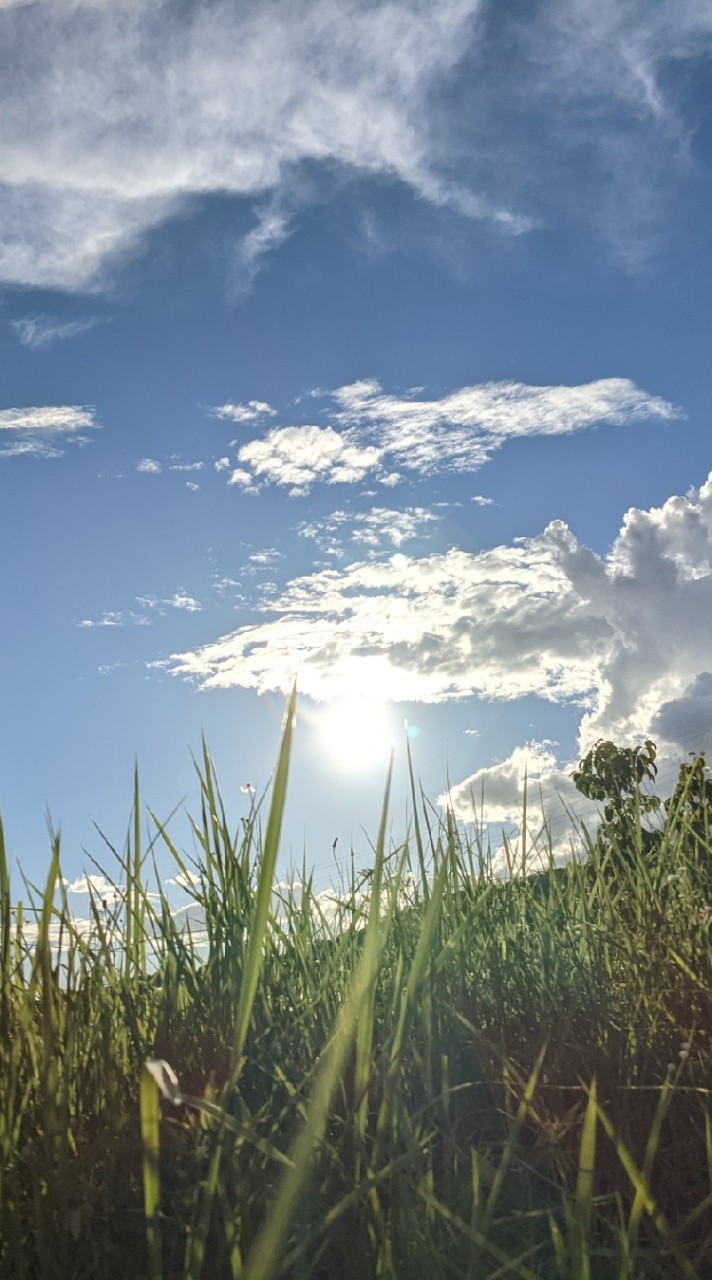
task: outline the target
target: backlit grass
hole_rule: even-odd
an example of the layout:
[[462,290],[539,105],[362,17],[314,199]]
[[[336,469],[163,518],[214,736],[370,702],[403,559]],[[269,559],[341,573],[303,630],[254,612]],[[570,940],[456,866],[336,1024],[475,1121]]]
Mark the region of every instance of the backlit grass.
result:
[[162,892],[148,893],[151,853],[140,846],[144,821],[136,779],[133,816],[115,902],[93,902],[91,930],[75,925],[62,888],[59,841],[53,839],[45,889],[19,910],[0,835],[0,1275],[17,1280],[285,1278],[323,1280],[541,1277],[545,1280],[638,1280],[712,1276],[712,948],[705,844],[684,838],[671,818],[654,850],[609,847],[604,860],[581,839],[581,862],[541,876],[500,882],[490,875],[483,849],[446,816],[441,822],[415,792],[408,832],[398,848],[387,843],[388,785],[371,868],[327,901],[310,882],[275,890],[275,867],[285,801],[294,709],[289,705],[270,804],[230,831],[209,755],[203,754],[195,834],[200,854],[197,871],[157,823],[154,831],[190,884],[191,931]]

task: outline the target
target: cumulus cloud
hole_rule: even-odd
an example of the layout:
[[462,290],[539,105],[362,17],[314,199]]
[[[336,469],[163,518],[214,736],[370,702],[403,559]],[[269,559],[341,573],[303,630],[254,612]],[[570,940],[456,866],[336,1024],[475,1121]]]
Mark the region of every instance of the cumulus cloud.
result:
[[36,349],[45,349],[57,341],[70,339],[93,328],[97,322],[91,317],[68,322],[64,322],[44,316],[36,316],[17,319],[11,322],[13,329],[22,345]]
[[706,719],[710,687],[709,633],[712,622],[712,475],[699,489],[671,498],[659,508],[629,510],[609,554],[603,558],[579,543],[564,522],[554,520],[540,535],[474,554],[455,549],[437,555],[355,563],[341,570],[333,568],[292,580],[281,594],[264,605],[265,621],[241,629],[193,652],[174,655],[168,664],[173,673],[193,678],[203,687],[244,687],[288,690],[296,675],[302,693],[316,699],[336,699],[347,689],[389,700],[439,702],[471,696],[510,700],[529,695],[581,706],[579,746],[582,753],[600,736],[622,743],[664,728],[680,743],[687,731],[690,749],[702,740],[698,719]]
[[[244,281],[289,231],[289,195],[299,171],[309,168],[385,176],[408,185],[420,198],[515,233],[542,221],[589,218],[595,209],[613,242],[634,255],[659,210],[659,195],[689,160],[690,127],[671,68],[710,53],[712,14],[699,0],[574,0],[568,5],[546,0],[524,16],[477,0],[442,0],[436,7],[413,0],[374,5],[361,0],[317,0],[307,5],[287,5],[274,0],[186,5],[129,0],[109,4],[47,0],[29,3],[0,3],[0,32],[7,68],[0,91],[3,131],[0,143],[0,278],[15,284],[85,290],[103,281],[108,264],[137,247],[146,232],[213,192],[256,199],[259,220],[237,251],[237,269]],[[593,198],[576,202],[562,176],[576,163]]]
[[[580,603],[550,551],[547,533],[521,546],[472,555],[458,550],[419,559],[399,555],[397,560],[358,562],[341,572],[331,569],[294,580],[268,610],[280,616],[257,627],[245,628],[191,655],[178,656],[175,669],[196,676],[206,687],[242,684],[260,689],[287,688],[297,673],[302,692],[317,698],[337,698],[347,688],[397,700],[437,702],[478,693],[496,697],[515,697],[545,689],[550,697],[573,697],[590,689],[591,652],[605,644],[607,629],[597,618],[571,628]],[[587,631],[587,648],[580,654],[576,642]]]
[[235,487],[252,496],[256,496],[259,492],[259,487],[254,482],[251,473],[241,468],[235,468],[231,473],[228,482],[228,486]]
[[[491,868],[496,875],[508,874],[516,865],[521,871],[521,856],[524,851],[527,871],[545,870],[552,854],[556,863],[570,858],[572,830],[584,827],[590,836],[594,835],[600,820],[599,806],[584,798],[576,789],[571,778],[574,763],[560,764],[553,749],[557,744],[545,740],[531,742],[516,748],[502,761],[482,767],[438,797],[438,806],[449,809],[458,820],[480,829],[499,824],[514,830],[509,848],[501,847],[494,851]],[[526,787],[526,841],[522,841]]]
[[708,747],[712,739],[712,671],[701,671],[684,689],[680,696],[663,702],[651,724],[651,733],[654,738],[676,746],[684,752],[704,746]]
[[123,901],[125,890],[120,886],[115,885],[100,874],[83,875],[72,882],[65,882],[66,893],[74,895],[92,895],[96,898],[108,904],[113,904]]
[[136,471],[145,474],[160,474],[162,469],[160,464],[157,460],[147,457],[138,460],[136,464]]
[[270,483],[288,487],[291,496],[304,496],[316,482],[330,484],[359,482],[380,463],[381,451],[376,446],[355,444],[330,427],[309,426],[274,428],[262,439],[252,441],[240,448],[237,459],[243,466],[232,473],[230,482],[248,489],[264,483]]

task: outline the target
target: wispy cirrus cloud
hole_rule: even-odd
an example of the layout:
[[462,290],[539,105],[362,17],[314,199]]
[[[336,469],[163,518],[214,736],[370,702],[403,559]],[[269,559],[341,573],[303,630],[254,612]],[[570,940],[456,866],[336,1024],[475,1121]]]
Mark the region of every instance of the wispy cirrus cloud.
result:
[[[371,5],[364,0],[317,0],[303,7],[272,0],[186,5],[119,0],[112,4],[38,0],[0,6],[0,39],[7,58],[0,103],[4,126],[0,143],[0,278],[15,284],[85,290],[105,282],[108,267],[139,247],[146,232],[188,208],[192,198],[218,192],[257,201],[258,221],[237,250],[237,276],[247,282],[264,253],[279,245],[289,232],[289,196],[302,169],[374,176],[405,184],[422,199],[513,233],[544,222],[596,225],[622,255],[634,258],[650,238],[665,192],[691,161],[689,140],[694,128],[672,69],[708,56],[712,42],[712,13],[700,0],[571,0],[547,0],[523,13],[477,0],[443,0],[434,8],[413,0]],[[561,178],[574,163],[581,172],[575,195]]]
[[[98,427],[95,410],[92,406],[62,405],[0,409],[0,457],[12,457],[31,456],[43,458],[56,458],[62,456],[64,451],[57,441],[85,444],[89,438],[83,432]],[[8,433],[6,444],[3,434]]]
[[606,422],[616,424],[651,418],[668,420],[678,415],[674,407],[660,397],[649,395],[626,378],[610,378],[576,386],[534,386],[512,382],[498,382],[462,387],[438,399],[421,399],[414,396],[401,397],[386,393],[377,380],[364,380],[338,389],[332,394],[337,407],[336,420],[357,437],[377,430],[382,449],[400,466],[426,474],[444,470],[476,471],[505,440],[519,437],[565,435]]
[[21,344],[34,349],[44,349],[59,341],[71,339],[93,328],[98,321],[92,317],[65,322],[45,316],[23,317],[10,323]]
[[105,610],[94,616],[82,619],[75,624],[84,629],[125,627],[130,626],[151,626],[153,616],[164,617],[168,609],[192,613],[201,612],[202,604],[182,588],[169,596],[163,597],[153,594],[135,596],[135,604],[139,606],[140,612],[133,609]]
[[526,437],[567,435],[605,423],[620,425],[646,420],[669,421],[681,415],[668,401],[643,391],[627,378],[609,378],[575,386],[534,386],[506,381],[462,387],[437,399],[387,394],[376,380],[362,380],[326,394],[333,425],[273,427],[263,438],[250,441],[241,447],[229,482],[252,494],[268,483],[289,488],[291,496],[303,496],[316,484],[358,483],[370,475],[387,487],[398,483],[404,472],[423,476],[446,472],[475,472],[509,440]]
[[[286,217],[275,202],[296,167],[306,162],[394,176],[436,203],[458,198],[458,185],[436,174],[436,149],[430,141],[426,103],[434,85],[444,81],[459,61],[469,25],[480,8],[478,0],[446,0],[433,12],[410,0],[382,7],[341,0],[321,0],[297,10],[273,0],[237,6],[228,3],[188,6],[150,5],[147,0],[118,0],[113,6],[83,6],[79,17],[71,5],[44,2],[0,11],[1,36],[10,70],[3,81],[0,105],[6,125],[0,150],[3,187],[0,205],[0,277],[12,282],[75,289],[95,286],[110,259],[134,248],[142,235],[184,207],[191,196],[215,192],[260,199],[260,221],[242,245],[243,270],[252,271],[261,254],[284,238]],[[476,197],[469,212],[482,217],[499,215],[484,197]],[[8,224],[14,231],[8,240],[1,233]]]
[[231,268],[231,282],[233,291],[238,295],[249,292],[266,256],[281,246],[290,237],[292,217],[281,208],[281,201],[278,199],[257,210],[258,220],[255,226],[244,236],[234,252]]
[[129,626],[150,626],[150,619],[143,613],[138,613],[132,610],[105,610],[93,617],[88,617],[80,620],[75,624],[82,629],[90,629],[117,628]]
[[11,408],[0,410],[0,430],[33,433],[72,433],[97,426],[94,407],[70,405],[71,406],[49,406],[18,408]]

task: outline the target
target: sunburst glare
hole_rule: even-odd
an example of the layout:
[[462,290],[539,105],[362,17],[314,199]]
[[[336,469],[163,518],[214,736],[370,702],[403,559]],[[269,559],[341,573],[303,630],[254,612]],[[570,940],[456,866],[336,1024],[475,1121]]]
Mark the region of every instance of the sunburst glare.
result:
[[324,747],[334,765],[341,770],[363,770],[383,766],[393,748],[395,741],[394,725],[385,704],[377,700],[364,697],[353,697],[338,700],[326,706],[317,716],[317,729]]

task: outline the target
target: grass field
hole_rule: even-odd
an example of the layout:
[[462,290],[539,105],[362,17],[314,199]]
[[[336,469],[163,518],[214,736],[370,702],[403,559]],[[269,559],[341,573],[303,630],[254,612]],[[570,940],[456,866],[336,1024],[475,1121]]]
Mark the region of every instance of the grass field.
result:
[[402,1280],[520,1277],[568,1280],[712,1276],[712,953],[706,851],[666,818],[656,849],[592,849],[581,834],[581,861],[539,876],[499,881],[490,875],[482,847],[413,793],[407,836],[398,848],[387,842],[388,787],[371,867],[327,900],[310,883],[274,889],[294,714],[291,700],[269,805],[230,832],[209,757],[203,757],[195,835],[200,855],[196,870],[158,826],[154,831],[191,887],[193,934],[162,893],[148,893],[152,851],[141,846],[144,821],[138,789],[115,902],[94,902],[92,929],[76,929],[63,892],[57,839],[44,892],[21,911],[0,843],[0,1274],[10,1280],[224,1280],[391,1278]]

